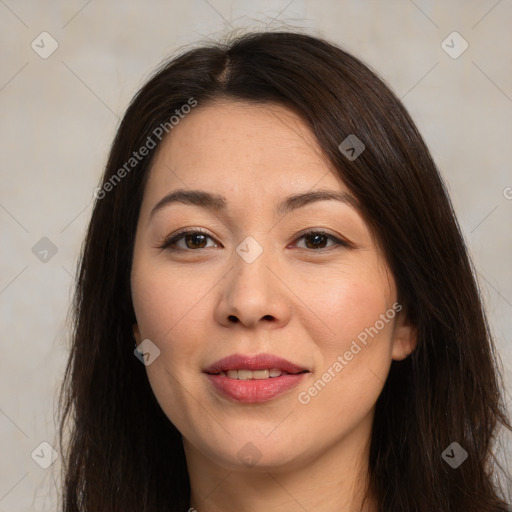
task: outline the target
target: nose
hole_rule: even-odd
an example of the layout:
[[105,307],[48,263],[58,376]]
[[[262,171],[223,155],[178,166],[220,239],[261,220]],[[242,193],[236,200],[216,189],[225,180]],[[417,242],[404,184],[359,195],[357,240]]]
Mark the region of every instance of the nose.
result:
[[270,260],[274,259],[264,251],[256,260],[249,263],[235,253],[233,260],[233,266],[219,284],[219,298],[217,303],[216,312],[217,321],[222,325],[227,327],[237,324],[250,328],[261,326],[272,329],[282,327],[289,322],[291,309],[289,288],[285,284],[276,265],[271,265]]

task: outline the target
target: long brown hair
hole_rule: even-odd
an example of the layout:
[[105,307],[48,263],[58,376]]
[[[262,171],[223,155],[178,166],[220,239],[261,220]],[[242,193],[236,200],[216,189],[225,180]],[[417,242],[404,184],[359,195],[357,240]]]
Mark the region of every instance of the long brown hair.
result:
[[[61,391],[60,446],[64,455],[63,512],[184,512],[189,506],[190,487],[181,435],[159,407],[150,387],[144,367],[133,353],[132,325],[135,321],[130,288],[130,271],[138,215],[152,159],[160,142],[154,130],[164,125],[172,137],[169,119],[192,99],[200,106],[219,97],[284,105],[294,110],[310,126],[325,154],[351,192],[355,195],[395,278],[400,301],[418,330],[418,344],[414,353],[402,362],[393,362],[386,384],[377,402],[370,452],[369,494],[376,497],[381,512],[506,512],[507,506],[495,479],[494,441],[500,425],[512,430],[505,412],[498,361],[468,254],[444,185],[432,157],[405,108],[380,78],[358,59],[323,39],[293,32],[265,32],[242,35],[224,43],[214,43],[186,51],[161,66],[133,99],[116,133],[80,258],[73,309],[74,319],[71,350]],[[348,158],[338,145],[353,134],[366,146],[358,158]],[[468,455],[466,460],[455,469],[441,456],[455,441]],[[147,144],[150,136],[157,146],[133,163],[133,152]],[[71,428],[67,448],[62,445],[67,423]]]

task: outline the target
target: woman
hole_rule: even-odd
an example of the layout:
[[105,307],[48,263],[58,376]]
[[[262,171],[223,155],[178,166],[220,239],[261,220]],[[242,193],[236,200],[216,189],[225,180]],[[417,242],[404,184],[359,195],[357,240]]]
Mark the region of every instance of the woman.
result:
[[133,99],[116,134],[84,245],[77,284],[73,343],[62,392],[61,437],[68,419],[72,421],[65,471],[64,511],[187,511],[245,510],[504,512],[507,506],[492,472],[493,441],[499,427],[512,428],[506,417],[492,342],[468,255],[442,180],[421,137],[405,109],[383,82],[359,60],[321,39],[294,33],[256,33],[188,51],[163,65]]

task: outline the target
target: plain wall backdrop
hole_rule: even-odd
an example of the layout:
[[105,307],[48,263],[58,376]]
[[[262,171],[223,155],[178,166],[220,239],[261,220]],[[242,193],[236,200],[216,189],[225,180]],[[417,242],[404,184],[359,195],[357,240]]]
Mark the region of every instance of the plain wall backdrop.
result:
[[[93,204],[93,191],[98,184],[113,136],[130,99],[162,60],[191,43],[224,36],[233,29],[302,28],[337,43],[372,67],[402,99],[422,133],[445,180],[476,268],[503,366],[509,412],[512,405],[512,178],[510,158],[512,138],[512,0],[345,0],[249,0],[126,1],[83,0],[43,2],[0,0],[0,30],[2,41],[2,64],[0,68],[1,148],[0,218],[2,238],[0,288],[2,343],[0,375],[0,512],[57,511],[60,461],[56,448],[56,400],[69,348],[69,327],[66,321],[77,259]],[[512,459],[510,436],[504,438],[502,457]]]

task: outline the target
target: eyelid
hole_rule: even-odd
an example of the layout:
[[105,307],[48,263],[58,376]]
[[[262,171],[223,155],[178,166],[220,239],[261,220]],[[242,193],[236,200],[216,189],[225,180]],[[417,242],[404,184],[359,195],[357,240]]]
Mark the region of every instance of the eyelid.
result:
[[322,228],[307,228],[295,236],[294,241],[295,241],[308,235],[318,234],[330,239],[336,243],[329,248],[319,249],[316,250],[312,249],[307,249],[299,248],[310,252],[317,252],[319,253],[327,251],[338,246],[349,248],[354,246],[346,239],[340,236],[331,233]]
[[[298,249],[301,250],[313,253],[323,253],[332,249],[341,247],[348,248],[352,248],[353,244],[344,238],[330,233],[322,228],[308,228],[294,236],[294,240],[295,242],[306,236],[315,234],[323,236],[334,242],[332,246],[325,248],[316,249],[300,248]],[[181,229],[165,238],[156,248],[179,252],[196,252],[201,249],[176,249],[170,247],[171,243],[175,242],[188,234],[192,234],[201,233],[212,239],[216,244],[220,244],[213,235],[212,235],[206,230],[202,228],[187,227]]]
[[171,243],[184,236],[184,235],[191,234],[200,233],[205,235],[213,240],[217,243],[219,243],[213,235],[203,228],[185,227],[175,232],[170,235],[165,237],[163,241],[159,244],[158,244],[157,248],[162,249],[180,251],[193,252],[193,250],[181,249],[172,249],[169,247]]

